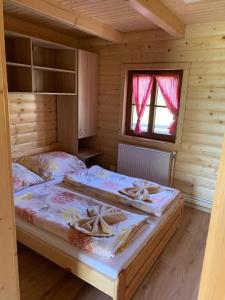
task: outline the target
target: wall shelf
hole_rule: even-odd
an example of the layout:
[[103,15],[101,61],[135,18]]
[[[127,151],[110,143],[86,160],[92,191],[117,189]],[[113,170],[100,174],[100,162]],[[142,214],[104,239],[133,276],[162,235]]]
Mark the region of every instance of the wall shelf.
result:
[[79,159],[84,160],[88,160],[86,159],[92,158],[98,156],[102,154],[102,152],[95,150],[97,149],[85,148],[80,148],[78,151],[78,155],[77,155]]
[[54,72],[54,71],[49,72],[49,71],[37,69],[33,69],[34,92],[37,93],[45,93],[66,94],[75,94],[76,92],[76,79],[75,74],[71,73]]
[[32,93],[33,89],[32,88],[32,71],[31,67],[30,67],[7,65],[7,72],[8,88],[9,92],[28,92]]
[[13,93],[18,92],[28,92],[45,95],[77,95],[77,72],[76,74],[77,64],[76,49],[68,49],[44,42],[40,42],[29,38],[10,35],[6,37],[6,51],[8,80],[8,91]]
[[48,47],[46,43],[46,45],[41,44],[33,43],[32,51],[33,59],[33,63],[35,66],[39,66],[45,68],[56,69],[60,70],[75,71],[76,69],[76,61],[75,50],[69,49],[67,49]]
[[74,96],[78,94],[75,93],[62,93],[56,92],[58,93],[50,92],[34,92],[34,94],[39,95],[49,95],[64,96]]
[[52,72],[58,72],[67,73],[76,74],[76,71],[67,70],[63,69],[59,69],[47,67],[38,66],[34,65],[33,68],[33,69],[38,70],[42,70]]
[[[53,121],[54,135],[47,137],[48,143],[53,141],[57,142],[60,150],[75,154],[79,153],[80,158],[90,165],[96,163],[101,153],[94,149],[93,138],[96,134],[97,127],[96,124],[98,89],[98,67],[99,63],[97,54],[85,51],[65,47],[27,37],[20,38],[15,34],[7,33],[6,40],[8,91],[11,95],[11,99],[28,99],[29,103],[25,103],[18,108],[20,115],[15,117],[17,120],[26,108],[28,112],[33,109],[32,114],[28,113],[29,117],[26,122],[38,123],[38,127]],[[21,137],[27,141],[22,140],[18,141],[15,149],[25,150],[27,146],[34,150],[39,143],[46,145],[46,136],[45,131],[35,127],[36,132]],[[53,113],[49,113],[49,106]]]
[[6,36],[5,40],[6,56],[6,61],[14,63],[29,65],[31,65],[31,39],[27,38],[20,37],[14,36]]
[[31,65],[18,63],[11,62],[7,61],[6,64],[7,66],[24,67],[31,68]]

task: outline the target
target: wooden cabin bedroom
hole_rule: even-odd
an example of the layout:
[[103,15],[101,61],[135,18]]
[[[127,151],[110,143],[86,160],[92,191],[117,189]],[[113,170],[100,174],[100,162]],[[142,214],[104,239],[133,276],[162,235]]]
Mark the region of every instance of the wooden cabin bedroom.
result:
[[90,300],[94,299],[103,300],[220,300],[225,299],[225,141],[225,0],[219,0],[38,0],[5,0],[0,2],[0,162],[0,300]]

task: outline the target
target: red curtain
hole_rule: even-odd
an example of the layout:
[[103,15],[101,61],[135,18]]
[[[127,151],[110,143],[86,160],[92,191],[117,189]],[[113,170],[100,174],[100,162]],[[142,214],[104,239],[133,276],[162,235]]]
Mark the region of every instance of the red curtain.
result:
[[153,83],[153,76],[141,74],[136,74],[134,75],[133,76],[133,91],[132,96],[134,101],[137,114],[137,121],[134,132],[137,134],[141,134],[141,126],[140,126],[143,115],[152,89]]
[[179,109],[179,76],[177,75],[172,75],[170,76],[164,76],[166,77],[160,76],[156,76],[157,83],[165,100],[167,107],[172,114],[174,119],[172,123],[170,124],[168,128],[170,134],[174,135],[176,134],[177,122],[178,115]]

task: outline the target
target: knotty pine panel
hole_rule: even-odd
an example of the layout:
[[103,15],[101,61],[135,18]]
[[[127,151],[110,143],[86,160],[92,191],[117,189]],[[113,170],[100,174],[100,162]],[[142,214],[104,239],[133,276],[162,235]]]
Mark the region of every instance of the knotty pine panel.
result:
[[56,101],[56,97],[51,95],[18,94],[9,94],[9,115],[10,125],[11,143],[12,155],[14,156],[16,152],[31,151],[37,148],[47,147],[53,145],[57,142]]
[[176,40],[141,42],[142,43],[134,42],[124,44],[103,46],[99,48],[100,58],[100,80],[98,112],[98,132],[96,143],[103,153],[102,162],[106,167],[115,166],[117,161],[117,146],[119,142],[119,124],[121,81],[121,68],[123,64],[129,63],[178,63],[187,62],[191,63],[186,106],[181,144],[177,154],[174,178],[174,186],[188,194],[193,196],[212,201],[214,192],[219,159],[225,128],[225,119],[224,115],[225,109],[225,65],[224,38],[222,34],[200,37],[191,37],[189,32],[188,38]]

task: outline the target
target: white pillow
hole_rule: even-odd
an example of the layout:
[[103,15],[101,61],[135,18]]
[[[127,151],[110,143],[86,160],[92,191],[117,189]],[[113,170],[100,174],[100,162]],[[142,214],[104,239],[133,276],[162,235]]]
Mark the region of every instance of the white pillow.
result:
[[13,184],[14,192],[17,192],[32,185],[38,184],[44,182],[44,181],[41,177],[34,173],[29,170],[23,166],[17,163],[12,163],[12,168]]
[[20,159],[19,163],[26,167],[40,176],[45,179],[51,179],[59,177],[71,173],[78,172],[86,168],[85,164],[75,156],[67,153],[58,151],[59,152],[51,152],[30,156],[25,157]]

